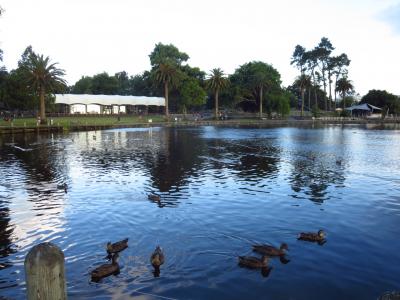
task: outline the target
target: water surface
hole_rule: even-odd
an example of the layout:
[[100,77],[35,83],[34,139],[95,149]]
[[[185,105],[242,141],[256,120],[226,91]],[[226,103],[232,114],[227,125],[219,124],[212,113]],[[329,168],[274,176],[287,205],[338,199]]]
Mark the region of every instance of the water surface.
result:
[[[215,127],[131,129],[71,133],[62,135],[26,135],[0,136],[0,298],[21,299],[25,298],[24,257],[31,247],[41,242],[52,242],[60,246],[65,254],[69,297],[83,299],[219,299],[376,299],[382,292],[400,289],[400,128],[378,130],[357,126],[328,126],[321,128],[219,128]],[[269,262],[273,268],[268,277],[263,277],[260,271],[237,267],[237,255],[252,255],[251,245],[255,243],[270,243],[277,246],[283,241],[289,245],[289,263],[283,264],[276,258]],[[105,261],[105,243],[129,237],[129,247],[120,256],[121,273],[96,283],[90,281],[89,271]],[[158,243],[165,249],[166,259],[159,278],[154,278],[149,260],[150,254]],[[323,246],[296,240],[297,232],[315,231],[321,228],[327,232],[327,242]],[[153,192],[161,194],[161,201],[149,201],[147,195]]]

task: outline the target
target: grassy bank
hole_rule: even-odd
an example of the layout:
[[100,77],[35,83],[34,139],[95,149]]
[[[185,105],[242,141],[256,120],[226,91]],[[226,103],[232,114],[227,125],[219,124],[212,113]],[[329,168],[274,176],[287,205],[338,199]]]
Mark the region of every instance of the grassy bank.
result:
[[[164,121],[164,117],[161,115],[152,115],[150,116],[145,116],[141,117],[137,116],[120,116],[119,118],[116,116],[81,116],[59,117],[52,117],[47,119],[48,121],[53,120],[53,126],[60,126],[67,130],[72,127],[81,126],[102,126],[125,125],[145,123],[148,123],[150,118],[154,122],[159,123]],[[17,128],[22,127],[33,127],[37,126],[37,120],[34,118],[16,118],[12,122],[8,121],[0,120],[0,127],[10,127],[12,126]],[[43,126],[48,126],[46,125],[40,125]]]

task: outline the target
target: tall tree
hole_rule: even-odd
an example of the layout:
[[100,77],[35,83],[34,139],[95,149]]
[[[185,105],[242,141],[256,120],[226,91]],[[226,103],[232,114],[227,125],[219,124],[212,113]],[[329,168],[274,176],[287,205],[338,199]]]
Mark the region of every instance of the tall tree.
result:
[[294,84],[300,91],[301,95],[301,116],[303,116],[304,112],[304,102],[305,104],[304,97],[305,93],[307,86],[308,88],[311,84],[311,79],[309,75],[303,74],[299,76],[298,76],[295,81]]
[[317,53],[314,48],[313,50],[307,51],[305,54],[305,58],[307,65],[307,70],[312,79],[312,87],[314,91],[314,110],[318,111],[318,96],[317,98],[318,85],[316,73],[316,69],[318,65],[318,57]]
[[300,72],[300,76],[298,77],[296,81],[296,85],[300,88],[301,94],[302,105],[301,106],[301,114],[303,117],[304,103],[305,86],[306,82],[305,81],[306,77],[305,72],[307,68],[306,69],[307,57],[307,52],[305,48],[299,45],[297,45],[292,56],[291,63],[292,65],[295,64],[297,68],[298,68]]
[[279,72],[275,68],[268,64],[260,61],[254,61],[245,64],[239,67],[231,77],[236,86],[238,84],[240,93],[246,98],[248,94],[252,94],[259,106],[259,114],[261,118],[263,115],[263,100],[266,94],[270,92],[275,89],[280,89],[280,84],[281,84]]
[[57,68],[57,63],[50,63],[50,58],[39,55],[30,50],[27,59],[23,66],[26,71],[28,82],[33,91],[39,95],[40,105],[40,113],[41,123],[44,124],[46,123],[45,102],[45,96],[57,90],[66,86],[66,81],[62,78],[65,74],[64,70]]
[[[327,92],[326,94],[327,83],[327,72],[329,68],[329,59],[330,55],[335,48],[333,46],[329,39],[325,37],[323,37],[320,42],[314,50],[316,56],[319,63],[318,65],[320,70],[322,82],[323,82],[324,92],[326,96]],[[325,98],[325,110],[328,110],[328,107],[326,97]]]
[[347,95],[354,91],[354,87],[351,81],[346,77],[342,77],[342,78],[338,80],[337,84],[336,89],[340,94],[341,92],[343,107],[343,112],[345,109],[345,99],[346,95]]
[[348,70],[347,72],[347,67],[349,66],[351,61],[345,53],[342,53],[341,55],[333,57],[332,60],[333,68],[333,74],[335,75],[335,79],[334,100],[334,106],[336,110],[337,100],[337,95],[336,91],[337,83],[340,77],[347,76]]
[[224,78],[224,73],[220,68],[216,68],[212,70],[207,81],[207,87],[213,91],[214,92],[215,102],[215,119],[218,119],[218,114],[219,104],[218,100],[219,94],[220,91],[228,86],[229,81],[225,76]]
[[168,105],[169,103],[168,99],[169,95],[169,88],[172,87],[176,87],[178,84],[179,80],[181,76],[179,71],[175,66],[168,64],[160,63],[154,72],[154,77],[157,83],[162,84],[164,87],[165,105],[165,115],[168,119],[169,115],[169,109]]

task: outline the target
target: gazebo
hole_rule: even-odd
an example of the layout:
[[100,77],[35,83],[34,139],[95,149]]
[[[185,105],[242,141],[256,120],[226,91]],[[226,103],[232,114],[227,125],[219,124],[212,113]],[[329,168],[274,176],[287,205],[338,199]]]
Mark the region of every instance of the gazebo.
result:
[[132,112],[139,112],[139,107],[144,106],[147,111],[149,106],[154,106],[159,107],[165,106],[165,98],[161,97],[130,96],[114,95],[69,94],[68,94],[56,94],[55,104],[67,105],[68,109],[68,113],[73,114],[116,114]]
[[352,116],[366,116],[364,117],[370,116],[374,116],[379,117],[381,114],[382,109],[367,103],[362,103],[364,104],[355,105],[344,109],[347,111],[350,111]]

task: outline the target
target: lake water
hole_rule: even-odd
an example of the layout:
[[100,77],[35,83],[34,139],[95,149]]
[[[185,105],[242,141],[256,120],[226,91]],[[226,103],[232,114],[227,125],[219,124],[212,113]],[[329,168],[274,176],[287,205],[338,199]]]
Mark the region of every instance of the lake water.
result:
[[[23,299],[25,295],[24,258],[31,247],[41,242],[53,242],[65,252],[68,293],[71,299],[302,299],[376,299],[382,292],[400,290],[400,128],[382,129],[369,129],[364,126],[328,126],[320,128],[225,128],[219,127],[128,129],[73,133],[57,135],[28,135],[0,136],[0,298]],[[259,271],[240,268],[237,263],[237,255],[252,255],[251,244],[268,243],[279,246],[282,241],[288,243],[290,263],[282,264],[279,259],[271,259],[272,270],[266,278]],[[120,256],[121,273],[92,284],[89,271],[105,262],[105,243],[129,237],[129,246]],[[156,245],[162,245],[167,258],[158,279],[153,276],[149,258]],[[296,240],[298,232],[325,229],[328,241],[322,245]],[[161,201],[148,201],[148,193],[160,193]]]

